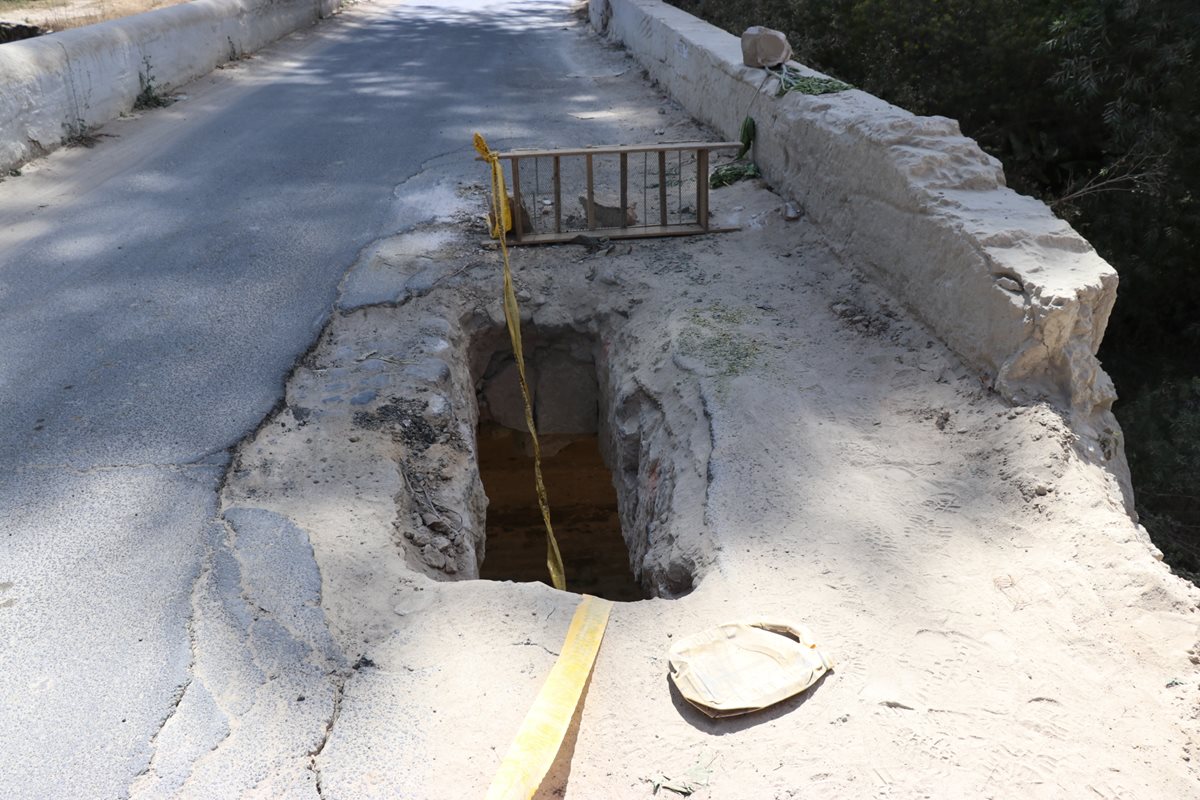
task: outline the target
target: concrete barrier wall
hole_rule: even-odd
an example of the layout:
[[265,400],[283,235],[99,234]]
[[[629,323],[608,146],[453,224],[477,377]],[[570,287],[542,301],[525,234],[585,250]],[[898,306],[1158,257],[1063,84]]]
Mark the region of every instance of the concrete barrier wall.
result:
[[168,90],[207,74],[220,64],[252,51],[334,12],[341,0],[194,0],[185,4],[0,46],[0,169],[7,170],[56,147],[68,136],[108,121],[131,109],[148,78],[157,89]]
[[800,203],[849,264],[868,268],[890,291],[1009,400],[1021,403],[1043,398],[1071,411],[1076,430],[1112,453],[1119,473],[1124,473],[1118,428],[1109,410],[1115,397],[1114,388],[1095,357],[1116,295],[1117,273],[1066,223],[1055,217],[1045,204],[1006,189],[1001,165],[961,133],[955,121],[939,117],[919,117],[859,90],[816,96],[793,93],[776,99],[777,82],[771,78],[758,94],[765,72],[743,66],[738,38],[658,0],[592,0],[589,11],[592,27],[623,45],[691,114],[735,140],[747,111],[758,123],[753,158],[773,187]]

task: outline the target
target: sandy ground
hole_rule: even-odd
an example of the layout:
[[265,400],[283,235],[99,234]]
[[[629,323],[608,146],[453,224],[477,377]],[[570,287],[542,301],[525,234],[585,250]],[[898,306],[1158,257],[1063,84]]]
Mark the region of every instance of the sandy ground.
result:
[[[698,798],[903,797],[1196,797],[1200,792],[1191,758],[1197,735],[1197,590],[1170,574],[1124,511],[1114,482],[1050,406],[1007,406],[851,264],[839,262],[816,227],[781,217],[783,200],[756,182],[714,191],[715,221],[742,227],[737,233],[627,244],[594,255],[575,245],[514,251],[513,264],[528,321],[544,330],[566,327],[595,337],[604,356],[610,423],[631,446],[643,505],[626,531],[641,579],[662,594],[679,587],[678,569],[694,571],[694,592],[616,606],[574,734],[540,797],[649,798],[661,776],[689,783]],[[221,492],[225,520],[192,596],[193,676],[131,796],[313,796],[326,798],[481,797],[557,653],[578,596],[541,585],[470,580],[482,502],[472,470],[474,399],[465,359],[479,336],[496,330],[500,317],[498,254],[481,244],[482,185],[445,181],[434,165],[403,185],[405,198],[439,209],[440,221],[366,249],[341,286],[338,314],[289,379],[283,403],[239,449]],[[807,624],[838,667],[805,695],[753,716],[714,722],[687,706],[667,683],[665,657],[673,639],[724,621],[766,616]],[[597,105],[622,121],[629,141],[711,138],[638,78],[622,55],[580,38],[586,56],[614,67],[594,80]],[[428,552],[417,543],[422,509],[458,518],[456,536]],[[267,562],[311,553],[311,570],[280,586],[255,582]],[[419,443],[405,431],[420,420],[437,435]],[[394,398],[419,401],[414,414],[393,414]],[[229,776],[230,763],[253,764],[254,775]]]
[[[599,337],[613,380],[659,409],[676,451],[668,519],[659,518],[659,561],[695,565],[698,586],[684,597],[619,604],[612,615],[574,742],[542,796],[648,798],[659,776],[690,781],[697,797],[1195,797],[1196,589],[1171,575],[1124,513],[1112,478],[1080,451],[1058,411],[1044,405],[1012,408],[988,391],[938,342],[828,249],[819,229],[781,218],[782,200],[762,185],[744,183],[713,193],[716,218],[741,232],[685,240],[641,242],[592,256],[576,245],[514,251],[513,261],[529,321],[542,328],[569,327]],[[557,653],[576,598],[541,585],[462,580],[430,570],[410,545],[415,497],[404,470],[441,471],[435,501],[471,520],[471,430],[476,412],[460,386],[470,339],[498,322],[499,255],[478,245],[481,186],[444,186],[428,175],[424,191],[446,205],[443,222],[384,243],[361,259],[342,286],[343,310],[290,381],[286,403],[241,450],[222,497],[228,515],[259,508],[287,518],[308,534],[322,578],[321,606],[341,655],[335,723],[314,759],[324,797],[479,797]],[[802,697],[752,716],[713,723],[683,703],[666,680],[666,655],[673,638],[725,621],[761,615],[808,624],[837,662],[836,670]],[[392,397],[418,398],[430,410],[425,419],[459,433],[418,454],[399,428],[363,426]],[[606,85],[661,126],[660,100],[629,76]],[[668,121],[680,138],[706,135],[669,109]]]
[[[1010,408],[986,391],[942,348],[825,250],[819,231],[780,219],[778,197],[745,184],[716,193],[717,208],[741,233],[684,241],[635,244],[627,255],[582,257],[582,247],[518,251],[514,260],[537,325],[595,326],[606,347],[624,348],[613,368],[634,377],[687,439],[690,424],[711,428],[711,448],[694,470],[707,481],[676,480],[672,511],[685,518],[672,529],[701,572],[697,590],[681,599],[622,604],[615,610],[587,698],[565,795],[580,798],[650,796],[652,778],[704,769],[706,797],[801,797],[814,790],[836,797],[1193,796],[1197,785],[1189,762],[1197,672],[1189,657],[1196,640],[1195,591],[1158,563],[1124,514],[1108,477],[1077,454],[1060,415],[1048,407]],[[381,395],[429,398],[428,359],[455,353],[463,334],[437,324],[496,307],[495,258],[451,237],[426,262],[378,254],[372,271],[393,273],[400,296],[417,270],[433,269],[443,281],[399,306],[367,306],[341,317],[289,386],[288,404],[244,450],[224,498],[227,508],[269,508],[308,531],[323,578],[325,614],[348,661],[370,660],[345,682],[338,720],[321,757],[325,797],[460,797],[480,794],[557,651],[575,599],[539,585],[429,581],[398,540],[410,522],[411,497],[395,465],[419,462],[393,435],[357,426],[348,398],[373,385]],[[836,670],[803,698],[747,718],[711,723],[672,695],[664,661],[673,638],[722,621],[763,615],[807,623],[839,663]],[[457,407],[452,420],[469,433],[472,409]],[[461,476],[470,459],[449,457],[444,472]],[[694,353],[695,327],[713,346]]]

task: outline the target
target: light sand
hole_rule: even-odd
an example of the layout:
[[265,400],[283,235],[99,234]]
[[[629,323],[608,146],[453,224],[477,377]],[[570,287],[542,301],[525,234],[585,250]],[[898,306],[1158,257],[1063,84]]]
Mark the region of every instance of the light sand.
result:
[[[565,796],[582,798],[650,796],[650,779],[707,764],[711,785],[696,795],[716,798],[830,796],[969,797],[1184,797],[1193,794],[1191,701],[1196,689],[1196,592],[1160,564],[1124,512],[1113,479],[1078,453],[1059,413],[1045,405],[1012,408],[984,389],[946,350],[828,253],[817,230],[781,220],[779,199],[760,187],[742,185],[715,193],[715,206],[743,232],[701,239],[636,244],[628,255],[582,258],[579,247],[518,251],[513,258],[535,322],[589,325],[597,307],[616,309],[598,328],[614,350],[614,370],[633,377],[676,424],[710,427],[711,449],[695,467],[705,481],[676,480],[671,537],[701,571],[698,590],[682,599],[623,604],[615,610],[586,702]],[[542,586],[484,582],[436,583],[416,573],[398,540],[411,518],[395,462],[408,456],[385,435],[356,429],[345,402],[318,402],[333,381],[350,384],[370,377],[358,357],[374,350],[422,363],[422,323],[496,307],[495,259],[467,239],[429,254],[447,281],[396,309],[372,308],[343,317],[289,389],[289,404],[318,409],[300,428],[285,409],[244,452],[225,502],[276,509],[309,532],[324,579],[326,615],[349,661],[365,653],[377,666],[351,672],[331,740],[322,754],[324,796],[475,797],[486,785],[559,646],[574,600]],[[808,623],[838,662],[837,670],[801,699],[744,719],[710,722],[675,698],[666,681],[666,654],[672,638],[729,619],[762,614]],[[398,365],[382,396],[420,382]],[[443,460],[451,474],[469,466],[465,456]],[[407,262],[381,265],[403,283]]]
[[[738,233],[683,240],[642,242],[591,258],[578,246],[516,251],[512,257],[527,314],[543,329],[563,324],[596,336],[610,359],[605,380],[618,396],[601,408],[641,436],[641,490],[655,494],[658,512],[626,535],[643,551],[646,583],[663,589],[669,565],[694,564],[698,587],[685,597],[620,604],[614,611],[572,744],[542,795],[586,799],[651,797],[654,778],[694,779],[697,798],[904,797],[1195,797],[1196,589],[1171,575],[1125,512],[1116,483],[1049,405],[1009,406],[846,262],[807,219],[784,221],[781,200],[761,185],[742,184],[713,193],[717,221],[742,226]],[[289,382],[285,405],[241,448],[222,497],[226,509],[261,508],[285,516],[308,534],[322,578],[321,606],[343,661],[329,676],[339,697],[327,740],[311,753],[274,754],[295,768],[316,767],[323,798],[480,797],[558,652],[576,598],[541,585],[464,580],[480,540],[478,491],[471,468],[472,386],[462,354],[473,330],[499,324],[499,256],[479,246],[482,187],[441,185],[428,175],[423,190],[449,201],[438,224],[379,245],[347,276],[343,298],[367,284],[375,298],[339,316]],[[723,621],[767,615],[807,624],[838,666],[804,696],[753,716],[712,722],[679,700],[666,681],[666,657],[673,639]],[[706,136],[629,76],[597,82],[598,90],[646,112],[629,129],[629,140]],[[460,559],[453,575],[434,567],[411,539],[427,505],[455,511],[461,536],[443,547]],[[419,397],[439,438],[421,450],[397,426],[363,424],[393,397]],[[211,767],[237,742],[237,731],[201,757]],[[280,702],[269,679],[254,690],[255,703]],[[151,774],[173,755],[162,751]]]

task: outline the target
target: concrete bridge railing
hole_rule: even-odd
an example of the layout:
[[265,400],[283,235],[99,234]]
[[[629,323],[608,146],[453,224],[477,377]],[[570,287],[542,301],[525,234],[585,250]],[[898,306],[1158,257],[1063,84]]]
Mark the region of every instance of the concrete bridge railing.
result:
[[865,267],[1002,395],[1019,404],[1045,399],[1070,413],[1075,430],[1103,453],[1127,489],[1119,429],[1109,410],[1116,394],[1095,356],[1116,297],[1117,274],[1091,246],[1043,203],[1007,189],[1000,163],[962,134],[956,121],[941,117],[920,117],[858,90],[816,96],[794,93],[775,98],[776,81],[770,80],[758,95],[764,71],[743,66],[738,38],[658,0],[593,0],[589,10],[592,27],[625,46],[642,67],[694,116],[717,129],[721,136],[736,138],[748,109],[758,125],[753,160],[776,189],[798,201],[848,263]]
[[184,4],[0,46],[0,169],[5,171],[57,147],[64,140],[130,110],[149,82],[153,89],[168,90],[209,73],[220,64],[259,48],[336,11],[341,0],[195,0]]

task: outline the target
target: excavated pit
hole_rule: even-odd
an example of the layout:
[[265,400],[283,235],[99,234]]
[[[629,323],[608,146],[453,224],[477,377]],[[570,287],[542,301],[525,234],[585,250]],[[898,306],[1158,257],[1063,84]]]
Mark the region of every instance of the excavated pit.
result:
[[[637,477],[641,446],[636,435],[623,442],[614,423],[620,415],[612,403],[614,381],[596,338],[570,329],[540,330],[528,325],[522,334],[527,377],[542,454],[542,472],[569,590],[617,601],[643,600],[655,595],[679,596],[692,588],[691,570],[674,571],[680,578],[667,591],[657,590],[635,555],[646,552],[646,530],[638,527],[638,511],[644,503]],[[480,550],[480,577],[492,581],[547,582],[546,532],[534,486],[533,444],[524,419],[524,404],[508,334],[503,328],[477,332],[469,352],[479,424],[476,434],[476,466],[487,496],[486,539]],[[614,480],[613,466],[624,469],[625,480]]]
[[[543,477],[552,506],[552,523],[564,562],[569,590],[617,601],[643,600],[648,596],[634,578],[629,565],[629,552],[622,537],[616,492],[608,469],[601,456],[597,436],[577,436],[551,457],[542,460]],[[528,437],[493,423],[480,425],[478,451],[480,476],[489,500],[486,522],[487,550],[479,575],[484,580],[547,581],[546,534],[533,483],[533,459],[528,450]]]
[[[522,324],[526,367],[552,518],[567,574],[567,590],[624,601],[689,594],[705,557],[702,520],[695,519],[694,506],[677,507],[676,487],[685,480],[687,496],[703,489],[708,429],[695,401],[683,401],[677,394],[695,387],[678,381],[661,396],[636,379],[638,361],[629,359],[633,335],[623,314],[574,316],[566,323]],[[394,325],[410,343],[396,349],[405,357],[392,357],[372,348],[361,362],[381,361],[388,366],[371,381],[390,387],[386,395],[372,391],[368,409],[353,412],[354,428],[390,438],[403,489],[395,495],[394,541],[408,567],[436,580],[548,581],[545,533],[535,489],[531,438],[525,423],[525,411],[507,327],[477,312],[408,329],[403,322],[411,307],[389,318],[392,312],[371,313],[373,336]]]
[[[536,500],[531,449],[507,326],[490,302],[492,286],[477,290],[464,280],[462,291],[418,297],[397,306],[371,306],[336,316],[288,381],[286,401],[240,449],[224,493],[225,507],[271,508],[309,532],[338,630],[367,630],[403,604],[394,598],[417,576],[440,582],[548,582],[545,534]],[[635,304],[601,303],[609,285],[586,282],[540,304],[521,324],[553,522],[564,559],[568,590],[623,601],[679,597],[689,593],[714,556],[704,514],[711,446],[710,419],[693,374],[675,364],[668,344],[675,333],[654,314],[637,312]]]
[[[612,314],[575,316],[566,324],[522,324],[523,346],[551,511],[567,574],[567,589],[619,600],[678,597],[691,592],[703,554],[702,523],[676,505],[676,487],[682,479],[693,493],[704,480],[700,458],[707,458],[707,427],[690,406],[658,396],[636,379],[626,318]],[[398,458],[406,489],[397,499],[397,538],[409,566],[436,580],[484,579],[547,582],[545,535],[535,494],[531,443],[508,329],[491,318],[472,314],[447,325],[441,336],[423,339],[437,353],[409,351],[412,374],[434,377],[435,391],[417,385],[371,412],[355,414],[389,428],[402,445]]]
[[[601,396],[595,361],[596,341],[572,331],[542,332],[531,330],[525,337],[526,371],[542,454],[542,471],[569,590],[619,601],[646,599],[650,594],[636,581],[622,529],[619,496],[599,438],[601,430],[610,435],[609,426],[601,425]],[[481,347],[472,364],[483,371],[475,383],[478,412],[477,466],[488,500],[486,516],[486,545],[480,569],[482,579],[547,582],[546,534],[534,483],[534,460],[514,358],[506,340],[497,344],[495,334],[479,337]],[[626,505],[636,505],[638,499],[629,497]]]

